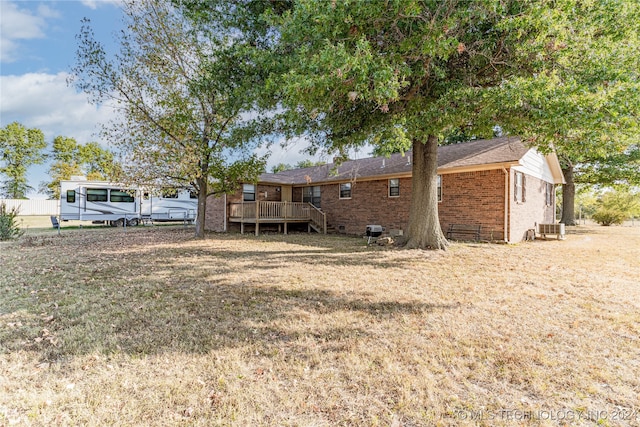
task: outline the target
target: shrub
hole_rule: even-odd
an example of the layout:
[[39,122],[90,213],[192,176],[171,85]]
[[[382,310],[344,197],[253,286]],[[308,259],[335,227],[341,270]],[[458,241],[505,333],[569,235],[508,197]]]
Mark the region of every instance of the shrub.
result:
[[18,215],[18,209],[14,208],[10,210],[8,210],[5,203],[0,203],[0,241],[8,240],[16,238],[20,236],[24,233],[18,226],[16,219]]
[[617,225],[621,224],[628,218],[628,214],[624,212],[612,208],[600,207],[596,211],[592,216],[593,220],[599,224],[604,226]]

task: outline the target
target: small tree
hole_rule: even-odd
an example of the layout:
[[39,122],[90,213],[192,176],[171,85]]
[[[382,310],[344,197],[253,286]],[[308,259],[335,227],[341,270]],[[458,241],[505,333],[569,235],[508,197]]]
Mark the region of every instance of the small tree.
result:
[[16,220],[19,212],[18,208],[13,208],[10,210],[7,209],[6,205],[3,201],[0,205],[0,240],[2,241],[14,239],[20,236],[24,233],[19,227]]
[[599,201],[599,205],[592,217],[598,223],[604,226],[617,225],[621,224],[626,220],[636,215],[640,212],[640,194],[631,192],[627,189],[618,189],[604,193]]

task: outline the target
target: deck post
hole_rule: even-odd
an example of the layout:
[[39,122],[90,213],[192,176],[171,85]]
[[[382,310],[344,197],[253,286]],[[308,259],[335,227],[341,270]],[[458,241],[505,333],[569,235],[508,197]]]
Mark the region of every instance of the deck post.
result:
[[255,236],[259,236],[259,223],[260,222],[256,221],[255,232]]
[[284,234],[287,235],[288,233],[288,224],[285,220],[284,225]]
[[324,214],[323,217],[323,234],[327,234],[327,225],[326,214]]
[[244,234],[244,225],[245,225],[244,221],[241,221],[241,234]]

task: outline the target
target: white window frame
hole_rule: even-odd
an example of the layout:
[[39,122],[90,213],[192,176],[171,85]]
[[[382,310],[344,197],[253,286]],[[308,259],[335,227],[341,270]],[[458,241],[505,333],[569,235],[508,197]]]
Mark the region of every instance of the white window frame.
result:
[[[243,184],[243,194],[242,198],[243,202],[252,202],[256,201],[256,197],[257,193],[256,192],[256,188],[255,184]],[[253,199],[247,199],[246,196],[248,194],[253,194]]]
[[442,175],[437,175],[437,200],[438,202],[442,202]]
[[517,203],[524,203],[526,200],[526,184],[525,173],[516,171],[514,175],[514,201]]
[[[398,178],[392,178],[388,180],[388,197],[393,198],[401,197],[400,196],[400,179]],[[397,190],[397,194],[392,194],[392,188],[398,189]],[[395,181],[395,185],[392,185],[392,181]]]

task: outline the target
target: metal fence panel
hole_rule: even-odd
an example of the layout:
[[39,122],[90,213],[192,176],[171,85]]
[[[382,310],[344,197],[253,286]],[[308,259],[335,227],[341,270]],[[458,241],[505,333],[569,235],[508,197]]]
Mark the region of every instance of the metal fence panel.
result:
[[59,202],[56,200],[50,200],[36,199],[32,200],[22,199],[0,199],[0,204],[4,203],[9,210],[16,208],[20,211],[17,213],[21,216],[45,216],[58,215],[59,209]]

